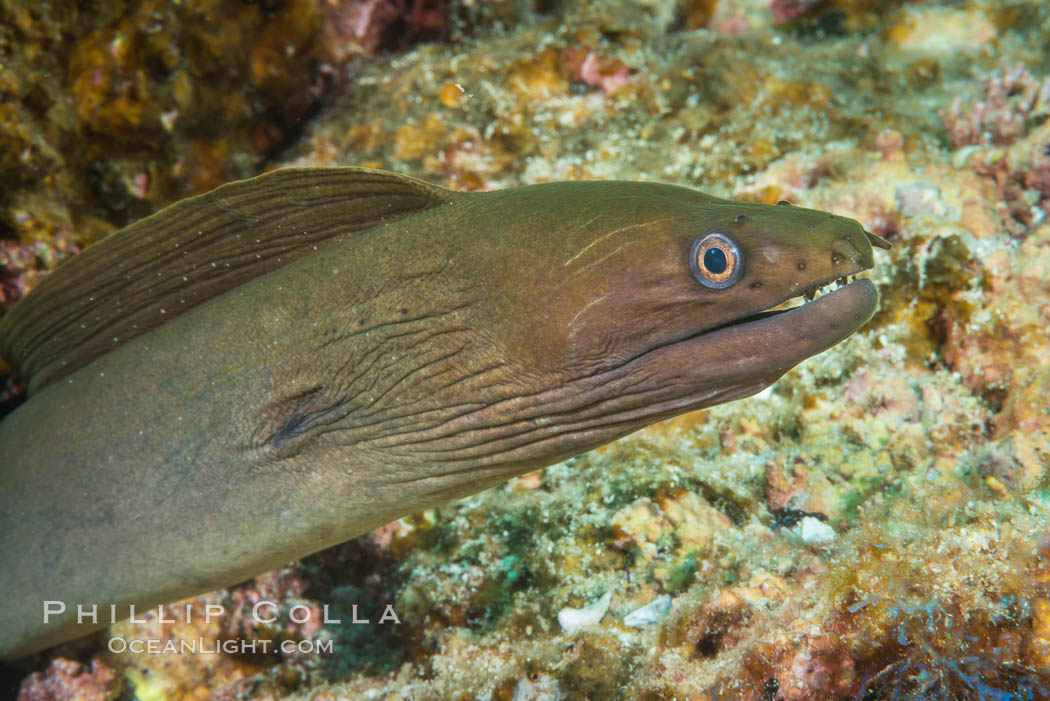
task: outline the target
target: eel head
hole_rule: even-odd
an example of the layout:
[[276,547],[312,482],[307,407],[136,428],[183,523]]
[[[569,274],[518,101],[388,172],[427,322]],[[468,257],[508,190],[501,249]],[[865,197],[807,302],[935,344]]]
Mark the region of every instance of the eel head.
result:
[[[500,358],[510,359],[513,370],[501,385],[508,393],[455,422],[456,431],[420,446],[430,459],[455,463],[457,472],[498,464],[516,473],[578,454],[658,420],[759,392],[800,362],[842,341],[874,316],[880,296],[868,279],[852,279],[873,265],[872,245],[889,246],[850,219],[800,207],[726,201],[683,188],[649,183],[575,182],[550,184],[477,195],[477,207],[502,227],[501,249],[487,248],[481,239],[470,243],[478,261],[469,274],[486,282],[485,335]],[[506,256],[508,239],[517,253]]]

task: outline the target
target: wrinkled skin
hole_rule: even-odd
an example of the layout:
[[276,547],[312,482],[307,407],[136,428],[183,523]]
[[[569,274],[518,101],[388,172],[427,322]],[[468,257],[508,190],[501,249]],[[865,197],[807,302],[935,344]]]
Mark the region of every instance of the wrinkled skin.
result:
[[[870,282],[861,279],[789,312],[743,321],[819,284],[870,268],[873,249],[857,222],[801,208],[728,202],[684,188],[646,183],[555,183],[489,193],[449,193],[449,201],[356,234],[229,290],[47,384],[1,424],[0,552],[7,603],[0,611],[0,656],[17,657],[101,627],[75,624],[75,604],[144,608],[229,585],[416,511],[485,489],[511,477],[582,453],[658,420],[755,393],[801,361],[841,341],[872,317],[879,297]],[[700,285],[689,268],[690,247],[698,235],[721,230],[739,246],[743,273],[734,286],[716,291]],[[42,626],[43,600],[64,601],[69,611]]]

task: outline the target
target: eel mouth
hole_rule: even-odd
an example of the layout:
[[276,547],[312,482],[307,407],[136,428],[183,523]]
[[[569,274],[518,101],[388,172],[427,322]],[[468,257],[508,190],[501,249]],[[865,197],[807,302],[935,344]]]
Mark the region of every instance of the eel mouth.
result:
[[[713,354],[725,361],[716,373],[718,381],[727,386],[751,388],[748,392],[733,397],[746,396],[770,384],[794,365],[837,344],[865,325],[876,314],[880,294],[870,279],[861,278],[850,281],[848,277],[822,282],[768,309],[707,331],[664,348],[664,352],[677,358],[671,361],[695,365],[697,357],[708,357]],[[706,383],[712,377],[705,371]]]
[[832,294],[845,286],[853,284],[860,279],[860,273],[848,275],[817,282],[802,292],[792,296],[765,310],[726,323],[710,329],[703,333],[709,333],[788,313],[798,309],[804,307],[823,295]]

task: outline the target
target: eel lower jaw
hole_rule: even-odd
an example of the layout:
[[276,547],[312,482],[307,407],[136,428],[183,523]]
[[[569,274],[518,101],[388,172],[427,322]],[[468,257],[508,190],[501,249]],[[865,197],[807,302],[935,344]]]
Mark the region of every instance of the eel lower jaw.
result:
[[866,324],[877,311],[879,296],[877,289],[870,280],[863,278],[848,282],[840,277],[836,289],[820,294],[818,289],[832,283],[822,283],[801,296],[807,301],[797,306],[787,306],[799,298],[792,298],[772,308],[705,332],[693,338],[692,342],[739,353],[756,360],[767,359],[770,365],[789,367],[836,344]]
[[753,394],[772,383],[795,365],[835,345],[859,329],[873,317],[878,307],[879,295],[876,286],[868,279],[859,279],[828,292],[801,306],[783,310],[770,310],[651,349],[617,368],[621,375],[644,374],[649,385],[665,388],[661,393],[674,401],[678,413]]
[[770,310],[653,349],[628,364],[634,370],[644,365],[652,375],[654,383],[664,383],[683,407],[698,408],[752,394],[771,384],[795,365],[835,345],[859,329],[873,317],[878,307],[879,295],[876,286],[868,279],[857,279],[795,308]]

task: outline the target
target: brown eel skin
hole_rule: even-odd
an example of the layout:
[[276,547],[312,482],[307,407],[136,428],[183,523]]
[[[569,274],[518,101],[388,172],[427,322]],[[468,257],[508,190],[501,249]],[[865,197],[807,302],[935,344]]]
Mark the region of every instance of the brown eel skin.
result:
[[[485,489],[509,478],[567,459],[662,419],[759,392],[799,362],[845,339],[873,316],[879,299],[873,283],[860,278],[788,311],[770,309],[873,266],[872,245],[887,246],[852,220],[803,208],[728,201],[675,185],[627,182],[557,182],[482,193],[455,192],[396,174],[350,167],[282,169],[177,203],[90,246],[46,278],[0,322],[0,353],[29,380],[29,399],[0,423],[0,592],[0,658],[23,656],[105,626],[76,623],[77,604],[126,614],[236,583],[404,516]],[[67,611],[43,623],[44,601],[64,602]]]

